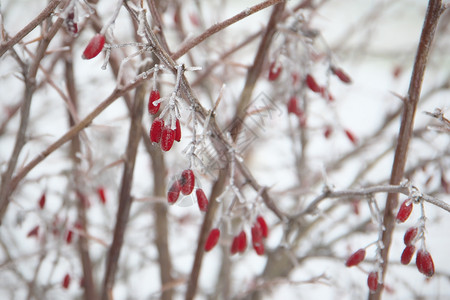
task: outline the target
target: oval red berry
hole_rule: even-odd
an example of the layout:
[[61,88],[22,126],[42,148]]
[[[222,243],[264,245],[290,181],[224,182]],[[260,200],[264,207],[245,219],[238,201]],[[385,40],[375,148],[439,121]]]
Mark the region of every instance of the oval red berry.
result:
[[217,228],[215,228],[211,230],[207,238],[204,248],[205,251],[209,251],[214,248],[217,244],[220,236],[220,230]]
[[267,224],[265,220],[262,216],[258,216],[257,219],[256,219],[260,226],[261,230],[262,237],[267,238],[268,236],[268,228]]
[[417,253],[416,258],[416,265],[419,271],[420,272],[428,277],[431,277],[434,273],[434,264],[431,256],[429,252],[424,249],[420,249]]
[[175,135],[175,131],[170,128],[169,126],[165,126],[162,130],[161,135],[161,149],[164,151],[168,151],[172,148],[174,141]]
[[413,245],[407,245],[402,253],[401,258],[401,263],[405,265],[409,264],[415,251],[415,246]]
[[359,249],[348,258],[346,262],[346,266],[349,267],[355,266],[357,265],[364,260],[366,252],[365,249]]
[[404,235],[404,244],[407,245],[411,245],[413,241],[417,235],[418,231],[418,228],[416,227],[411,227],[409,228],[408,228]]
[[171,186],[169,189],[168,193],[167,198],[169,204],[173,204],[177,201],[180,194],[181,187],[178,181],[175,181]]
[[345,73],[342,69],[331,66],[331,70],[333,74],[337,76],[341,81],[345,83],[350,84],[352,81],[349,75]]
[[398,222],[402,223],[406,221],[409,217],[410,216],[413,209],[413,205],[410,199],[406,199],[401,205],[397,214],[396,218]]
[[234,253],[240,252],[240,253],[244,252],[247,246],[247,238],[245,233],[246,232],[242,230],[239,234],[240,235],[235,236],[232,243],[230,251],[231,249],[231,254],[236,254]]
[[201,189],[197,189],[196,191],[197,201],[200,211],[206,212],[208,208],[209,202],[203,190]]
[[175,135],[175,141],[180,142],[181,140],[181,129],[180,122],[177,118],[176,122]]
[[252,244],[255,251],[258,255],[263,255],[264,253],[264,245],[262,240],[263,236],[262,230],[260,225],[259,222],[256,222],[251,229],[252,239]]
[[162,129],[164,126],[164,120],[157,118],[153,121],[150,131],[150,138],[151,142],[158,143],[159,143],[161,139]]
[[314,78],[309,74],[307,74],[306,79],[306,83],[310,90],[311,90],[316,93],[320,93],[322,92],[322,88],[318,85]]
[[160,99],[160,94],[158,90],[152,90],[149,97],[148,106],[148,112],[153,115],[157,113],[160,107],[161,103],[159,103],[156,105],[154,105],[154,102]]
[[276,67],[276,63],[274,62],[272,62],[270,66],[269,73],[268,77],[269,81],[274,81],[280,76],[282,69],[282,67],[280,66]]
[[190,169],[186,170],[184,170],[181,175],[180,182],[181,187],[181,191],[184,195],[188,195],[191,194],[194,188],[195,182],[195,177],[193,171]]
[[99,197],[101,202],[103,203],[101,204],[105,204],[106,202],[106,196],[105,191],[103,187],[99,187],[97,190],[97,193]]
[[46,201],[46,195],[47,194],[43,193],[40,198],[38,204],[41,210],[42,209],[43,209],[45,205]]
[[377,290],[378,286],[378,273],[376,272],[370,272],[368,276],[367,282],[369,289],[371,292],[375,292]]
[[91,59],[97,56],[102,50],[104,46],[105,42],[105,37],[101,34],[96,34],[90,41],[86,47],[82,55],[83,60],[84,59]]
[[64,289],[68,289],[71,281],[71,278],[69,274],[66,274],[63,279],[62,286]]

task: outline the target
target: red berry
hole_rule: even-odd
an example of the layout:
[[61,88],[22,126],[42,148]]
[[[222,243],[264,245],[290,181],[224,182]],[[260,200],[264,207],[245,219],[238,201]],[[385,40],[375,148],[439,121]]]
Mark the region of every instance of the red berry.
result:
[[74,231],[70,230],[67,232],[66,239],[66,243],[69,244],[72,242],[73,232]]
[[193,172],[191,169],[187,169],[182,172],[179,182],[181,187],[181,191],[184,195],[188,195],[191,194],[194,188],[195,182],[195,177]]
[[106,196],[105,191],[103,187],[99,187],[97,190],[97,193],[99,197],[101,202],[104,204],[106,203]]
[[180,190],[181,190],[180,184],[178,180],[175,180],[169,189],[167,197],[168,201],[169,204],[173,204],[177,201],[180,194]]
[[150,139],[152,142],[159,143],[161,139],[162,129],[164,126],[164,120],[159,118],[156,118],[153,122],[150,131]]
[[230,250],[230,252],[232,255],[237,253],[238,251],[238,246],[239,240],[237,235],[236,237],[234,237]]
[[201,189],[197,189],[196,191],[197,201],[200,211],[206,212],[208,208],[209,203],[207,198],[203,190]]
[[322,89],[317,83],[313,77],[309,74],[307,74],[306,79],[306,83],[309,88],[314,92],[319,93],[323,90]]
[[409,217],[410,216],[413,209],[413,205],[410,199],[406,199],[401,205],[397,214],[396,218],[399,223],[402,223],[406,221]]
[[402,253],[401,258],[401,263],[405,265],[409,264],[415,251],[415,246],[413,245],[410,245],[406,246]]
[[175,141],[180,142],[181,138],[181,129],[180,122],[177,118],[176,122],[175,135]]
[[331,126],[327,126],[325,129],[324,133],[324,137],[328,139],[331,135],[333,131],[332,127]]
[[265,220],[262,216],[258,216],[257,219],[256,219],[260,226],[262,235],[265,239],[266,238],[268,237],[268,228],[267,224]]
[[430,254],[427,250],[423,249],[419,249],[416,256],[416,265],[419,271],[428,277],[431,277],[434,273],[434,264],[432,258]]
[[215,247],[218,242],[220,235],[220,230],[217,228],[215,228],[211,230],[206,241],[204,248],[205,251],[209,251]]
[[68,289],[70,284],[71,278],[69,274],[66,274],[63,279],[62,286],[64,289]]
[[72,35],[76,35],[78,32],[78,27],[76,22],[74,21],[75,15],[73,11],[69,12],[66,19],[65,18],[65,22],[67,29]]
[[353,81],[351,79],[342,69],[331,66],[331,70],[333,74],[337,76],[342,82],[349,84]]
[[31,230],[28,232],[27,237],[30,237],[34,236],[38,237],[39,233],[39,225],[36,226]]
[[164,151],[168,151],[172,148],[174,141],[175,135],[175,131],[170,128],[169,126],[165,126],[162,130],[161,135],[161,149]]
[[371,292],[375,292],[377,290],[378,286],[378,272],[372,271],[374,272],[369,273],[368,277],[367,282],[369,289]]
[[297,100],[297,98],[295,97],[291,97],[287,105],[288,113],[291,113],[296,115],[300,118],[304,116],[304,113],[302,109],[298,107]]
[[346,266],[349,267],[355,266],[357,265],[364,260],[366,252],[365,249],[359,249],[348,258],[346,262]]
[[260,223],[258,222],[256,222],[251,229],[252,239],[252,243],[253,247],[258,255],[263,255],[264,253],[264,247],[262,239],[263,238],[263,234]]
[[344,131],[347,137],[352,143],[356,145],[358,142],[357,138],[356,137],[350,130],[346,129]]
[[247,238],[245,233],[246,232],[242,230],[238,236],[234,237],[231,247],[231,254],[236,254],[234,253],[240,252],[240,253],[244,252],[247,246]]
[[276,63],[274,62],[272,62],[270,66],[269,73],[268,77],[269,81],[275,81],[279,76],[281,74],[282,68],[281,66],[275,67]]
[[158,103],[155,107],[154,102],[160,99],[160,94],[158,90],[152,90],[149,97],[148,106],[148,112],[153,115],[157,113],[160,107],[161,103]]
[[41,210],[42,209],[43,209],[45,205],[46,201],[46,194],[44,193],[43,192],[42,196],[41,196],[39,201],[38,204]]
[[101,34],[96,34],[90,41],[88,45],[86,47],[82,55],[83,60],[84,59],[91,59],[97,56],[102,50],[104,46],[105,42],[105,37]]
[[405,245],[411,245],[413,241],[417,235],[418,231],[418,228],[416,227],[411,227],[409,228],[408,228],[404,235],[404,241]]

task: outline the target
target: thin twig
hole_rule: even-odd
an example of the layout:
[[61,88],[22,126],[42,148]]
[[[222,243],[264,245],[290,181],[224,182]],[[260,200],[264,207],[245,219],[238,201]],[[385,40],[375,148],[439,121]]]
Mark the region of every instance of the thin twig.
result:
[[56,34],[62,24],[63,19],[59,18],[49,29],[45,34],[38,47],[35,58],[27,73],[25,69],[23,73],[25,80],[25,87],[24,100],[21,109],[21,118],[19,130],[17,134],[16,141],[7,169],[2,175],[2,179],[0,195],[0,225],[9,204],[9,197],[14,189],[15,188],[12,176],[17,164],[18,159],[22,149],[26,141],[26,132],[28,125],[31,103],[36,86],[36,77],[41,61],[44,57],[49,44],[52,39]]
[[246,9],[240,13],[220,23],[215,24],[206,30],[198,36],[190,40],[178,50],[170,56],[175,60],[179,58],[186,53],[191,49],[199,44],[207,38],[229,26],[259,11],[268,7],[284,1],[285,0],[268,0],[258,4]]
[[7,51],[21,40],[37,26],[41,23],[52,14],[55,8],[60,4],[62,0],[52,0],[42,12],[14,36],[5,43],[0,46],[0,58]]

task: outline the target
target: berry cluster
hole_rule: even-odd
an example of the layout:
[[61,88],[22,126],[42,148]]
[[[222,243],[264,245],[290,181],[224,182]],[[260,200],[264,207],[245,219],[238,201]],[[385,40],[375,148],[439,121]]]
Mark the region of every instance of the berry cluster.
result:
[[[268,236],[269,230],[266,222],[264,218],[260,215],[258,215],[251,228],[252,245],[255,251],[259,255],[263,255],[265,251],[264,245],[264,241]],[[241,230],[239,234],[234,237],[230,247],[230,253],[233,255],[237,253],[242,253],[246,251],[247,245],[247,235],[245,230]],[[215,228],[210,231],[204,247],[205,251],[209,251],[215,247],[218,242],[220,235],[220,228]]]
[[[416,257],[416,265],[420,273],[424,274],[425,276],[429,277],[433,276],[434,272],[434,264],[430,253],[426,249],[423,242],[423,231],[422,227],[417,227],[409,227],[406,231],[403,240],[406,248],[402,252],[400,260],[402,264],[407,265],[411,262],[413,256],[416,250],[415,243],[420,239],[422,239],[422,245],[417,252]],[[403,223],[408,219],[412,212],[413,208],[413,201],[409,198],[403,201],[398,211],[396,218],[398,222]]]
[[[172,184],[168,191],[167,198],[169,204],[173,204],[176,203],[181,193],[184,195],[189,195],[193,192],[195,185],[195,176],[191,168],[183,171],[179,177]],[[207,212],[209,202],[202,188],[197,188],[196,193],[197,201],[200,211]]]

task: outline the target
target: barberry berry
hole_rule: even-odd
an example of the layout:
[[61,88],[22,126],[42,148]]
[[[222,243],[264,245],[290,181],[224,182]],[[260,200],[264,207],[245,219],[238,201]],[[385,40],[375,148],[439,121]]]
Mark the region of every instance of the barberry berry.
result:
[[432,258],[430,254],[427,250],[423,249],[419,249],[416,256],[416,265],[419,271],[428,277],[431,277],[434,273],[434,264]]
[[148,106],[148,112],[153,115],[157,113],[160,107],[161,103],[159,103],[156,105],[154,105],[154,102],[160,99],[160,94],[158,90],[152,90],[149,97]]
[[370,272],[368,276],[367,282],[370,292],[374,292],[377,290],[378,286],[378,272],[372,271],[374,272]]
[[411,200],[410,199],[406,199],[401,205],[398,212],[396,217],[397,221],[397,222],[402,223],[406,221],[409,217],[410,216],[413,209],[413,205]]
[[167,198],[169,204],[173,204],[177,201],[180,194],[181,188],[180,184],[178,180],[175,180],[169,189],[168,193]]
[[405,265],[409,264],[415,251],[415,246],[413,245],[407,245],[403,251],[401,257],[401,263]]
[[269,73],[268,77],[269,81],[275,81],[279,76],[281,74],[282,68],[281,66],[276,67],[276,63],[274,62],[272,62],[269,69]]
[[70,284],[71,278],[69,274],[66,274],[63,279],[62,286],[64,289],[68,289]]
[[162,129],[164,126],[164,120],[159,118],[155,118],[153,122],[150,131],[150,138],[151,142],[159,143],[161,139]]
[[209,203],[207,198],[203,190],[199,188],[199,189],[196,190],[197,201],[200,211],[206,212],[208,208]]
[[182,141],[181,140],[181,128],[179,119],[176,120],[175,136],[174,140],[178,142]]
[[82,55],[83,60],[84,59],[91,59],[95,57],[101,52],[103,48],[105,43],[105,39],[104,35],[100,34],[96,34],[90,41],[86,47]]
[[205,251],[209,251],[215,247],[218,242],[220,235],[220,230],[217,228],[215,228],[211,230],[207,238],[204,248]]
[[307,74],[306,77],[306,83],[309,88],[310,89],[314,92],[317,93],[321,93],[322,89],[317,83],[314,78],[309,74]]
[[416,227],[411,227],[409,228],[408,228],[404,235],[404,244],[407,245],[411,245],[413,241],[417,235],[418,231],[418,228]]
[[333,74],[337,76],[341,81],[345,83],[350,84],[352,81],[348,74],[345,73],[342,69],[332,66],[331,65],[331,70]]
[[362,248],[353,253],[347,260],[346,262],[346,266],[349,267],[355,266],[357,265],[364,260],[366,252],[365,249]]
[[259,224],[261,229],[262,237],[267,238],[268,236],[268,228],[267,224],[265,220],[262,216],[258,216],[256,219],[256,220]]
[[47,194],[43,193],[40,198],[38,204],[41,210],[42,209],[43,209],[45,205],[46,201],[46,195]]
[[170,128],[169,126],[165,126],[162,130],[161,135],[161,149],[164,151],[168,151],[172,148],[174,141],[175,135],[175,131]]
[[195,177],[193,172],[191,169],[187,169],[182,172],[179,182],[181,187],[181,191],[184,195],[188,195],[191,194],[194,188],[195,182]]

